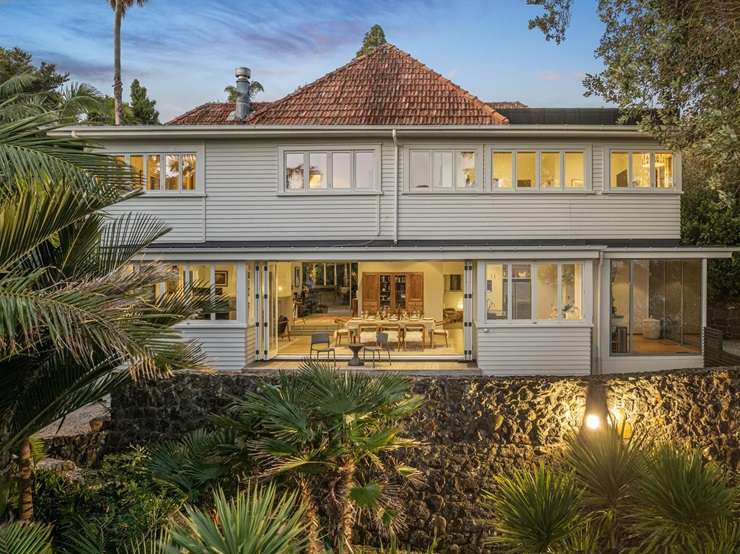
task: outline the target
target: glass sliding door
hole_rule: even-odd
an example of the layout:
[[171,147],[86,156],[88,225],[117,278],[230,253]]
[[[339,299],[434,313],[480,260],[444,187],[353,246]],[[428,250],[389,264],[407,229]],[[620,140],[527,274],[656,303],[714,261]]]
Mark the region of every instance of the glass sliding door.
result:
[[610,313],[611,354],[659,355],[676,354],[697,354],[701,352],[702,294],[702,260],[611,260]]

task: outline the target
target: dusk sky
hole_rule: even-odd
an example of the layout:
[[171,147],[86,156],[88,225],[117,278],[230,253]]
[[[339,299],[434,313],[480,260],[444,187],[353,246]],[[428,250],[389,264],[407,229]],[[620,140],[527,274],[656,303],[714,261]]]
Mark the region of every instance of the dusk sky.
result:
[[[125,95],[132,80],[138,77],[156,101],[162,122],[201,103],[224,99],[223,87],[234,83],[233,69],[241,64],[252,68],[252,76],[266,87],[256,100],[274,100],[349,61],[360,46],[364,34],[374,22],[382,25],[389,41],[484,100],[519,100],[533,107],[603,106],[603,99],[583,97],[582,77],[601,68],[593,53],[603,28],[596,15],[595,1],[574,1],[574,13],[566,42],[558,46],[545,40],[541,32],[527,29],[527,20],[540,12],[540,8],[527,6],[524,0],[457,1],[431,0],[343,0],[321,1],[291,0],[150,0],[145,7],[132,7],[124,19],[122,33],[122,62]],[[0,47],[18,46],[33,53],[35,62],[45,61],[58,64],[58,70],[69,72],[72,80],[87,82],[112,95],[113,13],[107,0],[0,0]]]

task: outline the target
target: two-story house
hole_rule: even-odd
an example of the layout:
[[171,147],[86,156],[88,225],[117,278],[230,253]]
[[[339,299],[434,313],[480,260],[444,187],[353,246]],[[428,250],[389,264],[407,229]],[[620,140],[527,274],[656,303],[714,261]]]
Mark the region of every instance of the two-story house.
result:
[[182,335],[199,339],[215,369],[238,370],[257,360],[306,357],[317,334],[330,333],[338,357],[349,356],[348,342],[373,343],[378,331],[385,333],[393,358],[476,360],[482,371],[493,374],[574,374],[702,366],[702,330],[706,321],[706,259],[731,256],[730,249],[679,247],[681,159],[631,125],[618,124],[615,109],[538,109],[483,102],[392,45],[384,45],[275,102],[250,102],[248,69],[237,69],[238,102],[203,104],[162,126],[77,127],[69,131],[94,141],[139,171],[144,193],[114,209],[155,213],[173,228],[147,255],[171,264],[177,277],[162,288],[193,282],[228,297],[230,309],[181,325]]

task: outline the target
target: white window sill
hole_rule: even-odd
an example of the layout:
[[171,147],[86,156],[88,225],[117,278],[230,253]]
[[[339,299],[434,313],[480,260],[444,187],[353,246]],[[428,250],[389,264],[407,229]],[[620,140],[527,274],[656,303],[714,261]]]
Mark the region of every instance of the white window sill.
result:
[[681,195],[682,191],[678,189],[667,189],[663,190],[659,189],[646,189],[642,190],[638,189],[615,189],[609,188],[602,191],[602,194],[627,195]]
[[179,323],[174,326],[177,329],[212,329],[216,328],[237,329],[247,329],[247,323],[231,320],[192,320]]
[[508,189],[494,189],[491,193],[499,195],[516,195],[520,194],[529,195],[576,195],[580,196],[587,195],[593,195],[597,193],[591,189],[569,189],[539,190],[517,189],[512,190]]
[[476,326],[481,330],[490,330],[502,328],[582,328],[593,328],[594,324],[584,321],[540,322],[537,323],[529,321],[525,322],[515,322],[511,321],[501,322],[488,322],[480,323]]
[[366,191],[352,190],[343,191],[337,190],[320,190],[318,191],[305,192],[299,191],[280,191],[276,193],[277,196],[282,197],[316,197],[339,196],[382,196],[383,192],[376,190],[370,190]]
[[488,192],[479,188],[473,188],[469,189],[453,189],[449,190],[431,189],[413,189],[405,191],[404,194],[415,195],[456,195],[454,194],[473,195],[488,194]]
[[135,198],[202,198],[207,196],[205,192],[168,192],[146,191]]

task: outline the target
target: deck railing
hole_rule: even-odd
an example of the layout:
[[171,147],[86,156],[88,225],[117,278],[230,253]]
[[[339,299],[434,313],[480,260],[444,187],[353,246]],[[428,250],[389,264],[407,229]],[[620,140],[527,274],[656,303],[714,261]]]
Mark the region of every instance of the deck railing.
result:
[[724,339],[722,331],[705,326],[703,335],[704,337],[704,367],[740,366],[740,356],[729,352],[724,349]]

